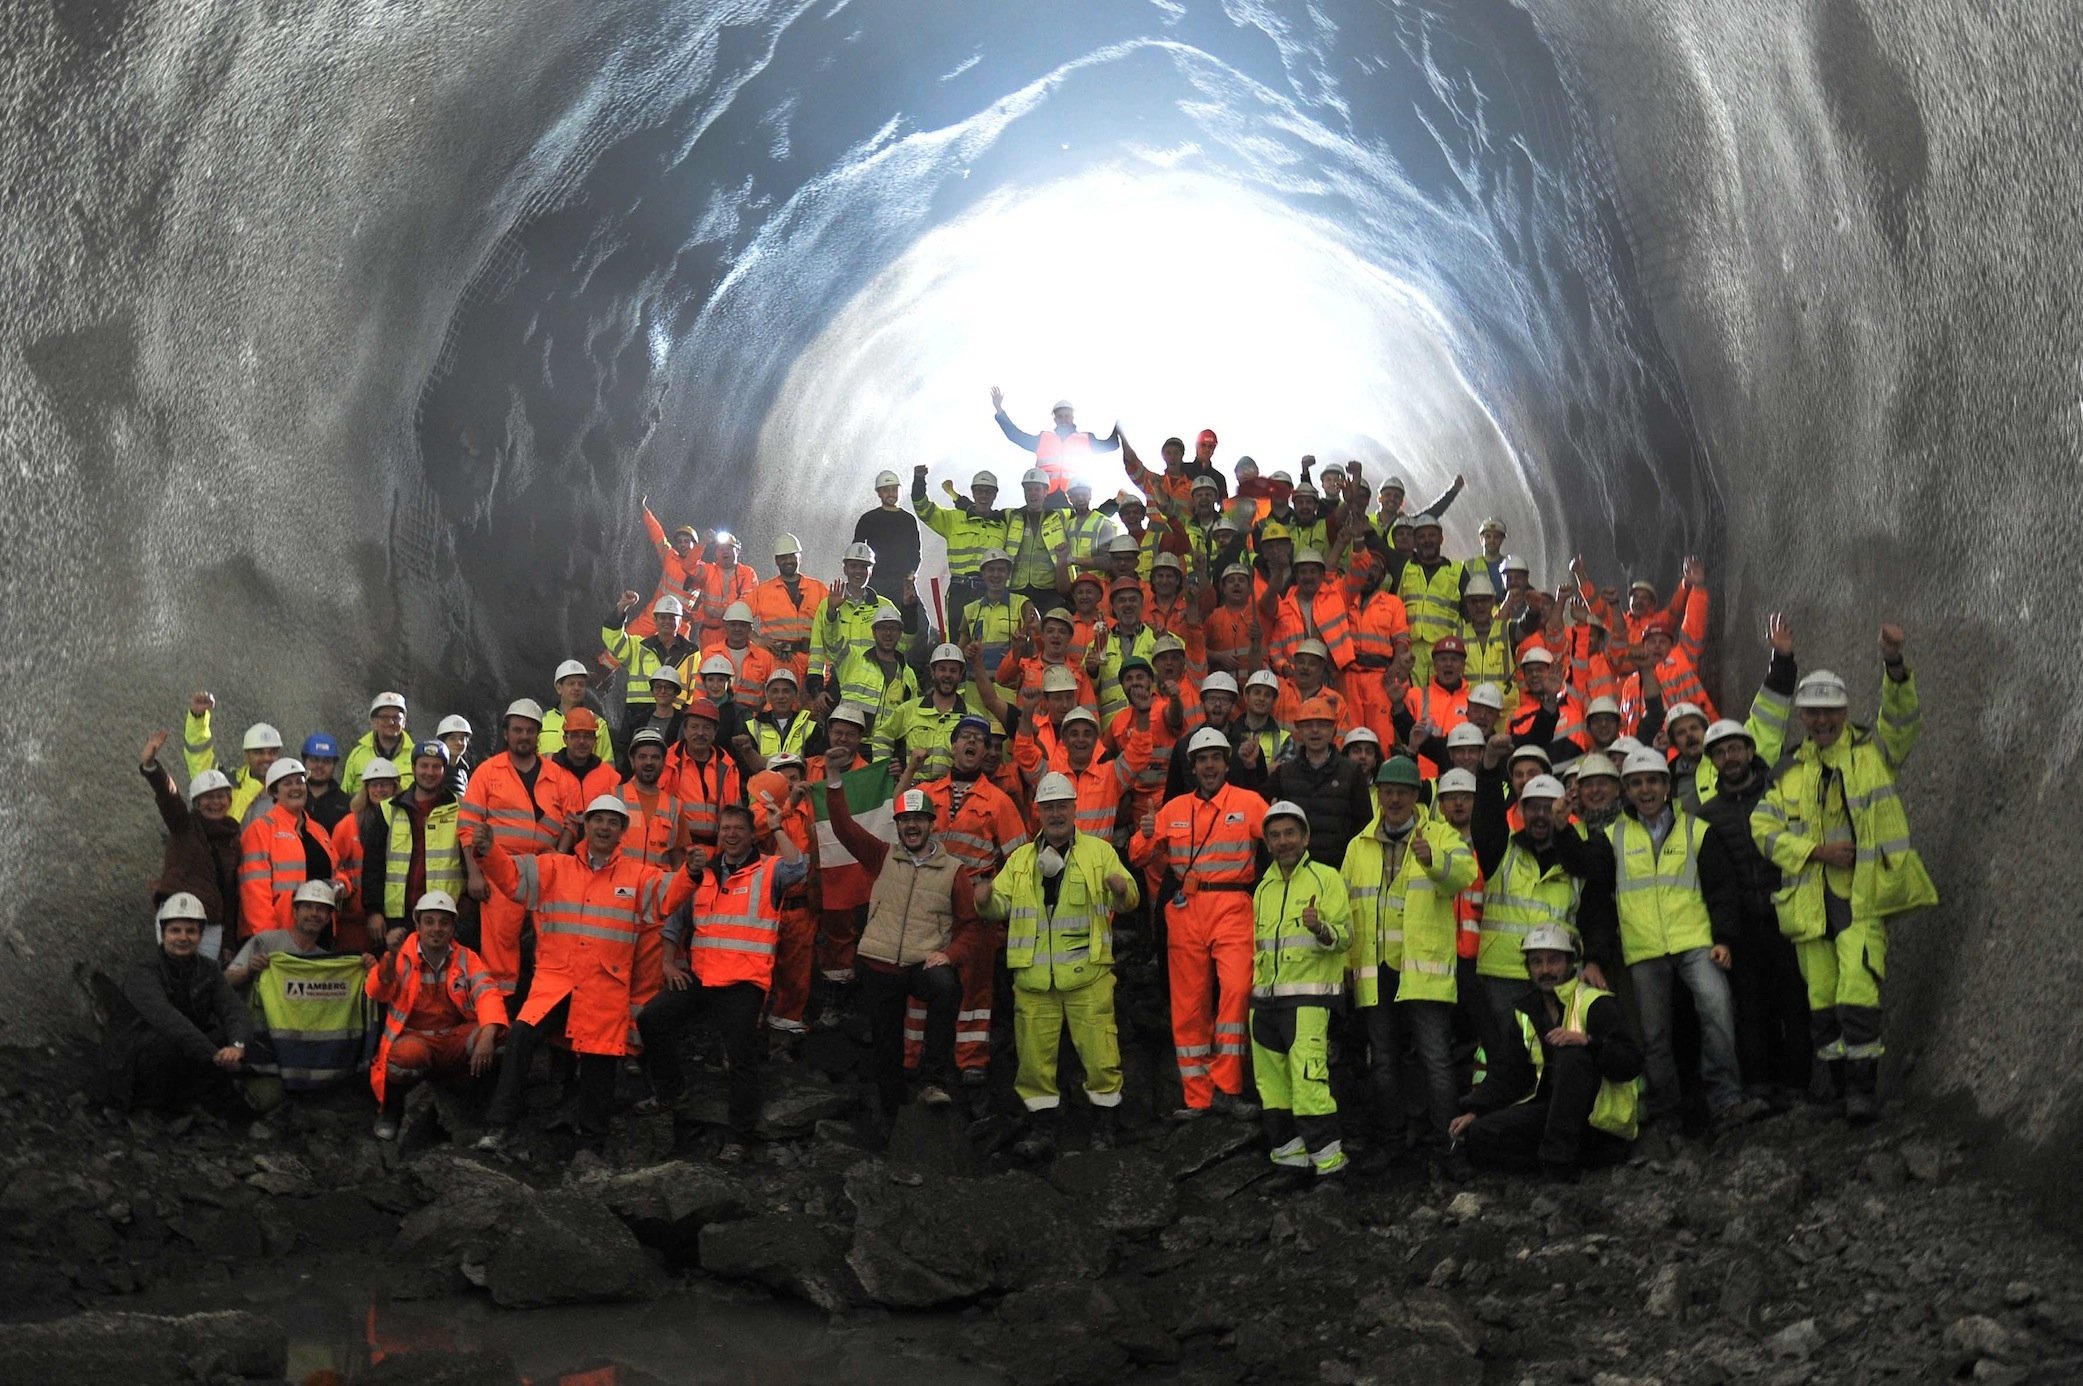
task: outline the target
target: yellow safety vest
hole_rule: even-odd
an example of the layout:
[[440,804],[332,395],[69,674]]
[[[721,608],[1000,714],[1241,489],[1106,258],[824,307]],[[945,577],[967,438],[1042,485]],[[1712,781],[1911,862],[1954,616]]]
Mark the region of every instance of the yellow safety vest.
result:
[[1635,817],[1625,814],[1605,829],[1613,850],[1615,869],[1615,899],[1619,920],[1624,963],[1631,964],[1712,945],[1711,923],[1699,882],[1697,853],[1709,829],[1701,820],[1673,807],[1673,825],[1660,850],[1654,846],[1648,829]]
[[[1637,1138],[1641,1080],[1619,1081],[1603,1079],[1589,1119],[1592,1128],[1630,1140]],[[1585,1030],[1585,1019],[1593,1001],[1611,995],[1574,978],[1557,989],[1556,995],[1566,1004],[1563,1028],[1580,1031]],[[1545,1066],[1545,1052],[1531,1019],[1524,1011],[1518,1011],[1520,1027],[1535,1074],[1534,1088],[1521,1101],[1530,1100],[1537,1090]]]
[[[1253,1003],[1329,1005],[1342,993],[1352,922],[1350,900],[1344,879],[1332,869],[1305,856],[1286,874],[1276,864],[1268,869],[1254,893],[1255,940],[1252,991]],[[1333,937],[1326,947],[1301,921],[1303,912],[1313,904]]]
[[[458,827],[461,805],[453,801],[435,806],[427,815],[424,830],[425,891],[442,890],[456,898],[464,889],[464,869],[458,842]],[[382,912],[390,920],[409,920],[414,902],[404,898],[412,855],[412,817],[395,798],[376,805],[387,827]]]
[[[1457,999],[1455,897],[1474,882],[1478,871],[1472,852],[1453,827],[1420,805],[1393,880],[1383,881],[1389,845],[1377,835],[1374,824],[1348,845],[1341,872],[1348,885],[1353,911],[1353,941],[1349,955],[1357,1006],[1380,1005],[1379,972],[1385,969],[1399,972],[1397,993],[1387,1000],[1433,1000],[1451,1002]],[[1430,870],[1419,863],[1408,847],[1420,834],[1429,842],[1434,858]]]
[[[1087,986],[1106,973],[1114,961],[1111,923],[1114,911],[1104,881],[1116,871],[1128,876],[1109,840],[1077,832],[1068,851],[1053,915],[1045,907],[1044,881],[1039,868],[1040,839],[1022,845],[1011,854],[995,882],[983,916],[1007,923],[1005,957],[1015,988],[1025,991],[1071,991]],[[1133,884],[1125,908],[1134,909],[1140,897]]]
[[1552,924],[1566,928],[1574,939],[1577,935],[1576,920],[1582,889],[1581,881],[1556,866],[1543,871],[1535,859],[1515,840],[1510,843],[1495,875],[1486,881],[1484,908],[1478,951],[1478,974],[1489,977],[1523,979],[1529,976],[1521,949],[1526,935],[1537,925]]

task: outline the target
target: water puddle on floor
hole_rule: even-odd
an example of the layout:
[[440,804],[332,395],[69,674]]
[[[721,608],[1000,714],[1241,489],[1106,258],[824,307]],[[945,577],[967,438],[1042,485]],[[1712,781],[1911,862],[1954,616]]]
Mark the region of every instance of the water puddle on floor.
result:
[[958,1320],[889,1320],[838,1329],[809,1307],[744,1297],[697,1285],[642,1304],[502,1310],[479,1298],[392,1303],[338,1292],[297,1294],[254,1308],[283,1326],[290,1338],[289,1382],[301,1386],[354,1382],[382,1362],[396,1371],[420,1355],[429,1369],[453,1353],[497,1352],[532,1386],[679,1386],[684,1383],[742,1383],[746,1386],[859,1383],[863,1386],[911,1386],[915,1382],[986,1383],[999,1379],[979,1369],[932,1356],[936,1348],[951,1352],[961,1330]]

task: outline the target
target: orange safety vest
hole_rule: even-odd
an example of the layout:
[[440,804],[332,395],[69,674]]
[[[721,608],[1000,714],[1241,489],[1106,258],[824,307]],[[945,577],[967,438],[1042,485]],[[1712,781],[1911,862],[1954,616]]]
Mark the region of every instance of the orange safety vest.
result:
[[807,651],[811,640],[813,618],[828,594],[826,585],[800,573],[797,582],[797,596],[791,596],[785,580],[778,575],[761,582],[754,591],[750,603],[757,621],[757,638],[770,646],[785,644],[799,656]]
[[690,580],[700,591],[700,623],[703,637],[720,639],[723,613],[732,603],[742,601],[749,605],[760,580],[750,565],[740,561],[727,576],[721,565],[709,562],[696,563]]
[[[402,1033],[418,999],[422,973],[419,941],[416,933],[405,940],[394,963],[389,965],[398,979],[395,990],[382,985],[386,968],[381,966],[366,974],[365,994],[386,1006],[380,1045],[370,1070],[370,1084],[379,1105],[386,1099],[387,1058],[394,1040]],[[462,1013],[474,1015],[479,1026],[509,1024],[504,996],[479,956],[461,943],[452,941],[439,983]]]
[[1170,602],[1160,602],[1146,585],[1144,622],[1161,633],[1175,636],[1184,646],[1187,677],[1197,680],[1206,677],[1208,648],[1206,624],[1200,619],[1200,604],[1183,590],[1176,594]]
[[491,840],[511,855],[531,855],[551,850],[563,830],[565,814],[580,807],[568,804],[558,795],[558,785],[571,783],[569,775],[551,774],[539,768],[534,797],[511,764],[508,752],[497,753],[472,771],[460,808],[459,839],[466,849],[474,847],[479,832],[489,830]]
[[1209,890],[1252,891],[1258,876],[1256,849],[1262,838],[1266,801],[1258,795],[1224,783],[1211,798],[1203,799],[1197,791],[1173,797],[1157,811],[1156,837],[1146,839],[1138,832],[1131,853],[1139,865],[1155,865],[1161,855],[1187,894]]
[[718,747],[712,747],[708,761],[698,765],[688,757],[683,746],[675,745],[669,753],[660,780],[680,802],[687,839],[712,847],[716,840],[720,810],[724,804],[744,803],[744,793],[739,770],[734,761]]
[[756,711],[764,702],[766,682],[778,665],[775,654],[757,643],[749,644],[744,650],[734,650],[719,640],[702,647],[696,669],[710,658],[719,655],[729,659],[734,666],[733,699],[739,707],[749,712]]
[[654,811],[646,812],[635,781],[624,782],[614,791],[629,811],[630,825],[622,840],[621,851],[625,858],[656,867],[665,868],[668,854],[679,839],[685,814],[681,801],[665,789],[662,779],[654,797]]
[[241,834],[241,862],[239,873],[241,939],[271,929],[287,930],[293,926],[293,892],[307,880],[306,840],[299,827],[306,828],[323,843],[326,833],[304,815],[292,815],[279,804],[271,804],[267,811],[246,825]]
[[761,854],[720,880],[716,867],[704,871],[694,896],[693,934],[689,947],[691,969],[703,987],[716,987],[749,981],[764,990],[770,985],[779,931],[780,907],[773,901],[769,883],[776,858]]
[[1210,613],[1205,624],[1204,638],[1206,653],[1209,657],[1222,656],[1228,658],[1235,667],[1235,675],[1241,683],[1251,670],[1249,666],[1253,630],[1257,627],[1258,618],[1255,606],[1248,606],[1240,612],[1223,605]]
[[[1329,662],[1334,670],[1350,666],[1354,656],[1349,612],[1345,601],[1334,586],[1327,583],[1319,588],[1306,613],[1329,652]],[[1308,636],[1300,589],[1290,589],[1279,601],[1273,626],[1270,654],[1275,667],[1291,661],[1300,642]]]
[[1089,431],[1078,430],[1066,437],[1050,429],[1039,434],[1035,450],[1037,467],[1050,477],[1049,491],[1054,492],[1066,491],[1073,478],[1073,468],[1092,457],[1094,437]]
[[581,813],[596,797],[615,794],[621,782],[619,773],[611,762],[601,760],[581,777],[554,756],[542,757],[538,785],[543,777],[554,776],[558,781],[555,793],[560,802]]
[[1384,660],[1393,658],[1398,637],[1409,644],[1409,626],[1406,610],[1400,597],[1392,592],[1379,590],[1348,600],[1351,636],[1356,655],[1372,655]]
[[938,811],[938,837],[943,848],[969,868],[982,872],[995,872],[1013,852],[1028,841],[1026,827],[1014,803],[985,776],[972,781],[959,810],[951,810],[954,784],[951,776],[944,776],[920,787]]
[[643,984],[638,971],[646,932],[660,928],[660,919],[693,894],[694,883],[683,873],[668,874],[618,856],[598,871],[582,854],[548,853],[515,859],[500,852],[487,858],[487,875],[500,890],[534,913],[537,948],[534,979],[518,1020],[533,1025],[569,997],[566,1035],[574,1052],[620,1056],[628,1052],[631,998]]

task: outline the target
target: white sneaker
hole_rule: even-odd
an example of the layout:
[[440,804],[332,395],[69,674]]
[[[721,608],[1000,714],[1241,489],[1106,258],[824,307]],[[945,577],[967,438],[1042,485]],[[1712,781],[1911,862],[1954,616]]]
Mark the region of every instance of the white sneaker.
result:
[[388,1141],[395,1140],[399,1133],[399,1122],[387,1114],[378,1117],[374,1125],[374,1137],[380,1141]]

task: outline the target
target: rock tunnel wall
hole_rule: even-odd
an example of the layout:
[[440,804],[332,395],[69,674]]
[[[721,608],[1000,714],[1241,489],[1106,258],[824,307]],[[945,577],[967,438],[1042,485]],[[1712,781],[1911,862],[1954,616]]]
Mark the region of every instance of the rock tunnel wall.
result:
[[[1714,563],[1724,697],[1757,677],[1762,614],[1790,610],[1805,657],[1872,683],[1878,620],[1909,626],[1928,714],[1907,795],[1947,905],[1896,930],[1892,1065],[1927,1095],[1965,1096],[2044,1171],[2083,1134],[2069,853],[2082,716],[2052,616],[2077,579],[2078,325],[2077,25],[2062,0],[1988,6],[1849,0],[1710,6],[1637,0],[1047,5],[507,3],[293,7],[137,2],[9,9],[0,174],[13,233],[0,269],[0,446],[6,458],[4,633],[18,722],[0,742],[0,1039],[37,1041],[82,1023],[87,971],[142,943],[156,826],[129,757],[195,686],[218,691],[222,740],[263,714],[289,732],[355,729],[369,689],[407,687],[420,725],[458,708],[479,723],[565,654],[589,648],[605,598],[650,576],[630,523],[638,496],[695,495],[760,540],[790,526],[829,552],[859,481],[756,446],[817,327],[917,237],[997,190],[1085,170],[1197,164],[1314,218],[1439,307],[1446,351],[1504,439],[1539,526],[1514,525],[1550,568],[1580,548],[1604,571],[1658,571],[1697,549]],[[1418,491],[1457,471],[1456,458],[1404,455]]]

